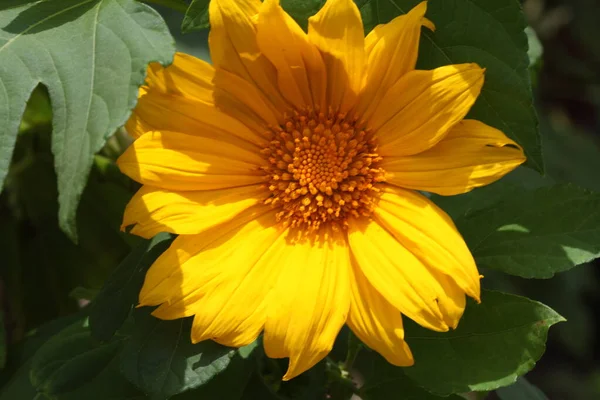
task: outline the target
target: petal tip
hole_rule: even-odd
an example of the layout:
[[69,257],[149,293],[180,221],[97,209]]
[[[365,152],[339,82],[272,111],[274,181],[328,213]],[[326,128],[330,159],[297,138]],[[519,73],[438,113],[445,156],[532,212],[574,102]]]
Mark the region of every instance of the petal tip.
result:
[[428,1],[426,0],[420,3],[412,9],[409,13],[415,13],[421,17],[421,25],[425,27],[433,32],[435,32],[436,28],[435,24],[429,19],[425,17],[428,7]]
[[423,19],[422,17],[422,26],[423,26],[433,32],[437,31],[436,30],[436,27],[434,23],[429,19],[424,17]]
[[192,332],[190,336],[191,343],[194,345],[197,344],[202,341]]
[[293,375],[289,373],[289,371],[282,377],[282,381],[288,381],[295,377],[297,375]]

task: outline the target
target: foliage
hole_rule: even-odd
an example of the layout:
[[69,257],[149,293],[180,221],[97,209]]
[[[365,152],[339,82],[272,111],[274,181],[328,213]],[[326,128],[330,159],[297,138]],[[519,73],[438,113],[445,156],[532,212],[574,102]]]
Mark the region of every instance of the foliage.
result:
[[[448,333],[441,334],[423,329],[410,322],[406,329],[406,340],[410,343],[415,357],[421,362],[406,369],[405,373],[421,386],[443,395],[473,391],[487,391],[511,384],[520,376],[531,370],[543,353],[548,330],[551,325],[564,320],[561,316],[545,305],[521,297],[493,291],[483,291],[481,305],[472,304],[467,308],[458,328]],[[430,379],[432,374],[436,376],[435,380]]]
[[[192,344],[190,337],[191,320],[162,321],[152,317],[150,308],[136,308],[138,294],[148,267],[172,243],[173,235],[161,234],[150,240],[141,240],[119,230],[123,208],[138,187],[120,173],[113,162],[129,142],[121,127],[132,111],[148,62],[170,63],[174,50],[172,33],[153,6],[175,9],[177,28],[190,35],[208,27],[208,0],[148,0],[149,5],[133,0],[9,0],[0,5],[0,127],[0,251],[3,267],[0,271],[0,400],[159,399],[348,399],[355,394],[366,400],[397,398],[418,400],[459,399],[467,392],[482,399],[491,390],[501,399],[541,400],[547,397],[523,378],[543,355],[550,327],[565,319],[545,304],[514,294],[484,289],[481,305],[471,301],[457,329],[447,333],[430,332],[405,319],[406,336],[417,361],[414,367],[397,368],[360,343],[344,328],[330,356],[291,382],[281,382],[287,361],[267,359],[260,340],[236,350],[210,341]],[[599,183],[589,167],[598,164],[598,151],[585,140],[559,132],[540,138],[531,85],[541,67],[542,45],[527,26],[518,2],[511,0],[430,0],[427,16],[437,25],[434,33],[423,29],[418,68],[431,68],[452,63],[475,62],[486,68],[486,84],[470,115],[502,130],[525,148],[529,163],[508,179],[460,196],[431,198],[452,216],[484,275],[483,286],[521,294],[538,283],[521,284],[518,278],[548,278],[600,257]],[[408,11],[418,0],[357,0],[367,31]],[[284,7],[305,30],[308,18],[322,6],[324,0],[281,0]],[[586,353],[563,333],[568,325],[585,331],[586,315],[573,314],[574,325],[559,324],[557,337],[574,354]],[[553,304],[565,293],[564,284],[535,296]],[[562,279],[580,288],[591,279],[582,268],[582,275],[570,272]],[[562,313],[581,306],[581,300],[569,299],[555,307]],[[546,133],[553,122],[542,116],[539,124]],[[546,165],[549,177],[539,177]]]
[[136,102],[138,86],[143,82],[146,65],[151,61],[170,62],[174,49],[167,27],[155,11],[132,0],[64,0],[35,2],[4,10],[0,15],[0,80],[4,96],[0,97],[0,141],[4,144],[0,148],[0,186],[6,177],[21,117],[26,102],[32,91],[39,83],[43,83],[49,90],[53,109],[52,149],[58,182],[59,206],[59,223],[62,229],[73,238],[77,237],[75,219],[78,201],[85,186],[94,156],[118,127],[124,124]]

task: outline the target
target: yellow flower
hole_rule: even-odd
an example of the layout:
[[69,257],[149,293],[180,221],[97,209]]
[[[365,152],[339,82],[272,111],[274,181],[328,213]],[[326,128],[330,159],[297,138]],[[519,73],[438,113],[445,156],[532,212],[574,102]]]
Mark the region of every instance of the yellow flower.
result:
[[165,230],[180,235],[149,270],[138,301],[145,306],[160,306],[153,312],[157,318],[172,319],[194,316],[191,338],[193,342],[211,339],[228,346],[242,346],[253,342],[262,331],[267,356],[291,359],[285,380],[304,372],[328,354],[340,329],[346,323],[361,340],[396,366],[413,365],[413,358],[405,339],[401,314],[430,329],[443,332],[456,327],[465,307],[465,294],[479,301],[479,274],[469,250],[448,216],[417,190],[449,195],[462,193],[497,180],[526,160],[520,147],[501,132],[478,121],[463,119],[481,91],[485,70],[474,64],[449,65],[429,71],[415,70],[421,26],[434,30],[433,24],[425,18],[426,2],[387,24],[378,26],[364,38],[361,16],[352,0],[329,0],[310,21],[307,35],[283,10],[277,0],[211,0],[209,45],[214,66],[181,53],[167,69],[153,64],[127,129],[137,138],[118,161],[122,172],[144,185],[126,208],[123,227],[133,225],[132,232],[147,238]]

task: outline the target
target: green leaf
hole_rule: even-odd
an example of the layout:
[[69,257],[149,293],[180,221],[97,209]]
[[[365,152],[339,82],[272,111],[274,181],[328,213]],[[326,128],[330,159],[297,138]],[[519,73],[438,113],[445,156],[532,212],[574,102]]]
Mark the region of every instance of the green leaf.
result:
[[34,399],[36,395],[36,390],[32,385],[29,378],[29,373],[31,365],[31,359],[22,365],[13,375],[9,381],[5,384],[0,386],[0,400],[30,399]]
[[148,398],[121,375],[118,369],[118,357],[116,357],[97,375],[90,380],[85,382],[75,390],[55,396],[52,400],[108,400],[145,400]]
[[[485,83],[482,92],[468,117],[480,120],[501,130],[523,147],[528,158],[528,165],[540,172],[544,170],[537,119],[533,104],[529,72],[528,43],[525,32],[526,24],[519,2],[514,0],[429,0],[427,16],[436,26],[435,33],[423,28],[419,52],[418,69],[430,69],[444,65],[473,62],[477,63],[486,69]],[[422,0],[368,0],[357,2],[361,9],[366,32],[370,30],[377,24],[385,23],[397,16],[406,13]]]
[[325,0],[281,0],[281,4],[287,13],[291,15],[298,24],[306,31],[308,23],[308,18],[317,13],[321,7],[325,4]]
[[[94,158],[94,165],[89,177],[88,182],[80,202],[77,216],[78,220],[79,244],[91,246],[92,242],[96,244],[96,258],[107,252],[107,248],[112,249],[121,248],[119,253],[120,257],[115,262],[114,258],[110,261],[113,267],[122,261],[132,248],[142,242],[142,238],[120,231],[123,215],[123,211],[138,187],[138,185],[121,173],[115,161],[97,154]],[[121,242],[120,246],[115,242]]]
[[[398,393],[402,393],[402,400],[435,400],[441,398],[415,385],[415,383],[405,375],[402,368],[394,366],[386,361],[385,359],[375,352],[365,348],[360,353],[354,365],[363,384],[360,389],[360,398],[364,400],[384,400],[397,398]],[[462,400],[462,398],[457,396],[452,395],[444,399],[449,400]]]
[[[124,380],[118,380],[111,365],[121,346],[121,340],[102,344],[97,343],[92,339],[85,320],[76,323],[60,332],[43,345],[34,355],[31,366],[31,381],[38,392],[59,400],[122,398],[131,397],[139,394],[131,385]],[[113,378],[107,381],[106,374]]]
[[53,137],[52,147],[58,180],[60,226],[72,238],[76,238],[75,213],[93,161],[93,156],[117,128],[125,123],[136,102],[138,86],[143,83],[146,65],[153,60],[168,65],[174,53],[174,43],[163,20],[152,8],[132,0],[64,0],[60,1],[41,1],[2,11],[0,17],[0,94],[0,136],[0,186],[6,177],[21,117],[27,100],[33,89],[41,82],[47,87],[51,98],[53,114]]
[[209,28],[209,22],[208,9],[210,0],[192,0],[192,1],[187,10],[184,17],[181,28],[183,33],[188,33],[197,30]]
[[24,340],[12,347],[11,356],[6,368],[0,372],[0,400],[29,399],[33,399],[36,394],[36,390],[32,385],[29,379],[32,361],[32,358],[41,346],[49,340],[54,335],[77,321],[83,319],[84,313],[80,311],[79,313],[69,315],[69,316],[54,320],[35,329],[28,333]]
[[119,349],[121,343],[117,341],[105,345],[97,346],[91,340],[89,330],[84,327],[80,321],[55,336],[42,346],[34,356],[31,369],[31,379],[34,386],[40,391],[51,396],[70,391],[98,374],[114,357]]
[[457,220],[473,213],[476,211],[490,207],[508,197],[519,195],[523,190],[523,188],[506,182],[502,180],[464,194],[451,196],[444,196],[432,194],[429,198],[451,216],[453,220]]
[[[187,391],[174,397],[173,400],[221,399],[234,400],[241,399],[246,389],[246,387],[257,367],[256,355],[263,352],[256,348],[259,346],[259,339],[252,343],[239,349],[232,358],[230,363],[225,370],[206,383],[196,389]],[[256,399],[267,400],[263,397],[256,397]]]
[[549,187],[543,187],[533,191],[521,191],[518,195],[508,192],[499,202],[488,208],[474,212],[456,220],[457,227],[464,237],[479,267],[495,269],[511,274],[527,278],[549,278],[557,273],[594,259],[600,256],[600,193],[593,192],[570,185],[556,185]]
[[162,399],[205,384],[227,368],[237,351],[220,345],[212,341],[204,341],[193,345],[190,337],[191,319],[182,319],[170,321],[161,320],[152,316],[145,310],[140,310],[134,314],[135,323],[132,336],[127,342],[121,355],[121,370],[125,377],[153,398]]
[[[572,183],[593,190],[600,191],[600,181],[596,171],[600,170],[600,144],[596,135],[592,135],[571,124],[560,123],[556,113],[540,117],[540,127],[544,135],[544,154],[546,169],[546,175],[552,177],[558,182]],[[510,173],[509,178],[515,175]]]
[[548,397],[538,388],[530,383],[524,378],[519,378],[516,383],[507,387],[501,388],[496,391],[497,394],[500,400],[548,400]]
[[549,327],[565,319],[545,305],[522,297],[494,291],[483,291],[481,304],[469,303],[457,329],[446,333],[433,332],[420,327],[406,319],[406,340],[411,348],[416,361],[415,365],[404,369],[405,373],[419,385],[434,393],[445,395],[475,391],[486,391],[509,385],[519,377],[531,370],[544,351]]
[[170,245],[173,239],[171,234],[161,233],[150,240],[146,240],[137,247],[128,255],[107,280],[104,286],[95,298],[90,308],[90,325],[93,336],[101,340],[109,340],[123,324],[138,301],[138,295],[143,283],[146,272],[152,264]]

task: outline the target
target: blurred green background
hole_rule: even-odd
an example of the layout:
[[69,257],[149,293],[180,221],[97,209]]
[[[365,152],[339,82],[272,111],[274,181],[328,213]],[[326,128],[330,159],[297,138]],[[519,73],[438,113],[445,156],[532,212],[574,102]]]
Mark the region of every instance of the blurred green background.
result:
[[[4,265],[0,272],[0,339],[16,344],[31,330],[50,320],[75,312],[95,295],[110,272],[128,253],[137,240],[118,231],[123,208],[137,186],[119,173],[110,161],[117,156],[126,139],[122,132],[114,136],[98,156],[78,213],[79,245],[74,245],[59,229],[57,223],[56,183],[50,150],[51,113],[47,93],[40,87],[32,97],[25,115],[5,189],[0,196],[0,237],[9,239],[0,241],[0,250]],[[522,167],[506,179],[533,187],[559,182],[571,182],[600,192],[600,39],[600,2],[596,0],[525,0],[523,4],[530,26],[531,73],[544,148],[547,175],[542,177]],[[600,262],[579,267],[548,280],[523,280],[502,275],[486,274],[484,286],[527,296],[546,303],[569,320],[551,329],[547,352],[527,378],[543,390],[551,400],[591,400],[600,398],[600,276],[597,270]],[[182,14],[156,6],[169,23],[180,50],[208,60],[207,31],[184,35],[180,33]],[[6,362],[0,354],[0,367]]]

